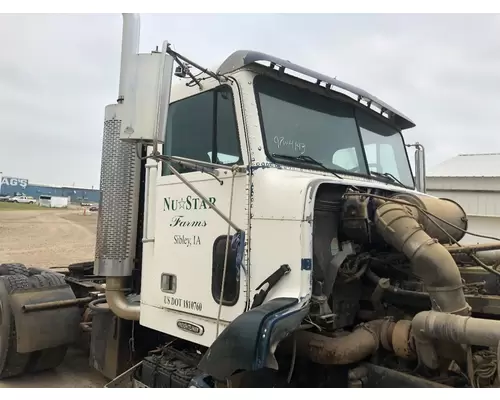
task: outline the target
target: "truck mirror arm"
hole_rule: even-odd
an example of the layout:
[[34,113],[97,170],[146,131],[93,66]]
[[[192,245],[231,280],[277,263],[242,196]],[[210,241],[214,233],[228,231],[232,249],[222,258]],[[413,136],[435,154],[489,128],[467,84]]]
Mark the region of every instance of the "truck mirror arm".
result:
[[201,88],[200,80],[196,78],[190,70],[189,65],[194,67],[201,72],[206,74],[220,82],[224,79],[224,76],[213,72],[201,66],[185,57],[171,49],[170,44],[169,44],[166,51],[174,60],[179,66],[179,76],[185,77],[187,75]]
[[170,157],[171,156],[155,155],[154,159],[163,163],[173,163],[193,169],[200,172],[208,174],[218,181],[223,186],[223,181],[218,177],[219,171],[216,170],[215,167],[203,165],[198,164],[195,160],[191,161],[182,160]]
[[[176,157],[160,155],[156,153],[150,157],[165,163],[171,172],[178,178],[198,196],[213,210],[226,222],[234,229],[237,231],[241,231],[241,229],[213,204],[209,200],[205,195],[204,195],[195,187],[180,174],[171,164],[171,162],[176,162],[191,166],[191,165],[196,166],[197,162],[192,164]],[[232,179],[234,180],[236,174],[240,171],[241,167],[237,166],[230,167],[225,169],[231,169],[233,173]],[[202,165],[201,167],[207,167]]]

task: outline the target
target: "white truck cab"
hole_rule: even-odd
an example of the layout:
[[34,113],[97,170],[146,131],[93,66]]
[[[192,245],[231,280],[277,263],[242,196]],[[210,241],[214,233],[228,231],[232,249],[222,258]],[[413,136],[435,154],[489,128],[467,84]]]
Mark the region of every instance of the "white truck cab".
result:
[[[20,264],[0,264],[0,306],[14,314],[15,334],[10,316],[0,321],[0,378],[59,366],[79,326],[90,331],[90,364],[111,379],[108,388],[128,379],[139,387],[443,387],[498,386],[500,351],[500,301],[497,270],[485,263],[498,264],[499,241],[482,246],[460,246],[460,241],[467,232],[467,215],[459,204],[417,191],[401,133],[415,124],[398,111],[363,90],[282,59],[254,51],[236,51],[211,73],[163,44],[162,50],[138,55],[139,16],[124,14],[122,59],[118,103],[107,106],[105,114],[95,261],[70,266],[68,277],[28,269]],[[423,148],[417,143],[418,170],[423,171]],[[182,83],[171,88],[174,65]],[[425,191],[425,180],[417,178],[417,187]],[[82,316],[79,304],[87,304]]]
[[[151,253],[144,252],[140,321],[142,325],[209,346],[226,325],[253,306],[256,288],[285,264],[289,268],[282,280],[267,293],[266,301],[276,298],[293,298],[298,300],[289,312],[295,312],[309,302],[312,294],[313,224],[315,201],[319,189],[325,185],[344,187],[359,186],[404,192],[414,192],[414,182],[401,131],[414,125],[409,119],[360,89],[268,55],[249,51],[237,51],[218,68],[219,80],[204,74],[198,78],[200,83],[179,84],[172,89],[162,154],[212,164],[215,175],[181,166],[178,171],[194,188],[206,196],[205,200],[198,196],[163,164],[159,163],[156,178],[149,180],[149,197],[156,199],[147,224],[154,232],[147,240],[154,240]],[[232,245],[226,270],[222,307],[220,301],[226,238],[228,234]],[[206,204],[206,199],[232,220],[233,227]],[[221,170],[216,164],[239,168]],[[307,74],[301,78],[293,75],[297,73]],[[350,96],[336,90],[349,91]]]
[[[94,275],[106,278],[106,301],[111,311],[120,319],[138,321],[142,327],[182,342],[174,350],[190,351],[195,361],[183,361],[215,382],[225,382],[238,371],[282,370],[275,352],[284,339],[294,337],[297,354],[316,365],[356,364],[383,345],[386,350],[404,358],[409,352],[433,370],[436,350],[424,345],[415,350],[407,347],[413,330],[397,315],[387,315],[376,295],[392,279],[399,279],[394,269],[371,272],[370,261],[389,266],[399,256],[413,275],[420,276],[429,293],[415,295],[432,300],[423,309],[433,308],[444,322],[448,312],[466,316],[469,309],[462,287],[461,272],[445,245],[457,243],[468,229],[465,211],[454,202],[429,196],[416,190],[402,132],[415,126],[409,118],[364,90],[280,58],[254,51],[236,51],[212,73],[171,49],[169,42],[150,54],[138,54],[138,16],[125,15],[118,103],[106,107],[101,174],[102,197],[98,223]],[[156,386],[150,371],[178,356],[165,349],[170,356],[145,358],[143,384]],[[367,331],[359,328],[361,307],[373,295]],[[171,88],[175,62],[175,74],[184,82]],[[334,336],[345,329],[349,332],[344,338]],[[416,330],[424,323],[416,315]]]

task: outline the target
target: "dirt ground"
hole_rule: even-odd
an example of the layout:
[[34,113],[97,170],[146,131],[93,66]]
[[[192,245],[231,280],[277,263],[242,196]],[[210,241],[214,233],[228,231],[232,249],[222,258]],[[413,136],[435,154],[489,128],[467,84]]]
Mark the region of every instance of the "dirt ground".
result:
[[[97,215],[93,214],[83,215],[83,211],[78,209],[66,210],[27,210],[16,210],[0,211],[0,263],[19,262],[28,266],[49,267],[65,267],[74,262],[90,261],[94,259],[95,238]],[[80,388],[103,387],[107,381],[100,374],[90,368],[87,355],[78,349],[70,349],[62,365],[55,370],[12,378],[0,381],[0,388]]]
[[0,381],[0,388],[102,388],[108,381],[96,371],[89,368],[88,357],[84,352],[77,349],[69,349],[64,361],[59,367],[54,370],[41,372],[36,374],[27,374],[20,377],[11,378]]
[[19,262],[28,266],[51,267],[65,267],[71,263],[94,260],[94,256],[97,213],[83,215],[83,211],[78,209],[68,210],[46,210],[24,210],[0,211],[0,263]]

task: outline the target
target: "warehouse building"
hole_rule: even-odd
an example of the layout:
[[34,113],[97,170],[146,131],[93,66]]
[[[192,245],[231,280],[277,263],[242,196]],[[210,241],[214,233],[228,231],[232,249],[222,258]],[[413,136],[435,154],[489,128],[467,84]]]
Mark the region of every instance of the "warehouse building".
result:
[[35,184],[31,182],[27,179],[3,176],[1,179],[0,193],[3,195],[22,195],[31,196],[38,200],[40,196],[49,196],[68,197],[73,204],[86,203],[100,203],[100,192],[98,189],[94,189],[60,186],[53,185]]
[[[500,153],[490,153],[488,154],[462,154],[445,161],[429,170],[426,175],[427,192],[433,196],[448,198],[457,202],[463,207],[468,216],[468,231],[490,236],[500,237]],[[460,243],[484,243],[492,240],[466,235]]]

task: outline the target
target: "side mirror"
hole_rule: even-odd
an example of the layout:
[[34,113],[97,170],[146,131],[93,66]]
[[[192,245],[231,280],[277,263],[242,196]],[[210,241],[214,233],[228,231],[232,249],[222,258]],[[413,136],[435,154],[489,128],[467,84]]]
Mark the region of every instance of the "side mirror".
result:
[[130,68],[126,83],[127,91],[123,103],[121,119],[120,139],[126,141],[145,142],[150,144],[154,142],[162,143],[167,121],[174,62],[173,57],[168,54],[168,42],[165,41],[161,52],[153,52],[149,54],[137,54],[129,61],[135,65]]
[[415,178],[416,188],[419,192],[426,193],[426,173],[425,154],[425,150],[424,146],[417,142],[414,144],[405,145],[408,147],[415,147],[415,152],[414,157],[415,161]]

